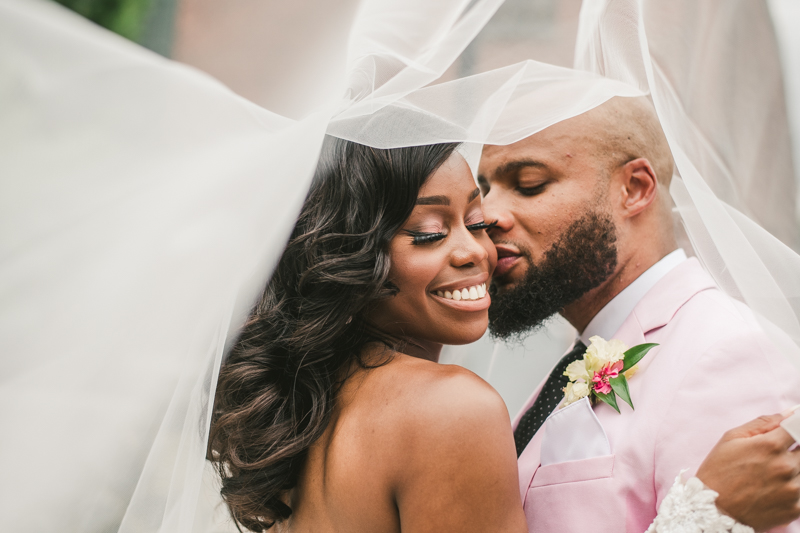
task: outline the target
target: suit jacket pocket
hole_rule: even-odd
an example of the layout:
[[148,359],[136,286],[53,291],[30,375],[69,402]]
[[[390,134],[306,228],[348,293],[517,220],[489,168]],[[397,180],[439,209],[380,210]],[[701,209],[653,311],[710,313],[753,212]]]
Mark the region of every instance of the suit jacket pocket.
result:
[[538,469],[528,490],[525,503],[525,510],[530,531],[538,533],[582,533],[588,531],[595,533],[619,533],[625,531],[625,503],[617,496],[613,478],[614,454],[575,461],[570,461],[543,466]]
[[543,467],[566,462],[573,462],[612,454],[608,439],[604,429],[594,412],[588,398],[584,398],[579,401],[565,407],[558,409],[547,418],[541,430],[542,434],[540,457],[540,462]]

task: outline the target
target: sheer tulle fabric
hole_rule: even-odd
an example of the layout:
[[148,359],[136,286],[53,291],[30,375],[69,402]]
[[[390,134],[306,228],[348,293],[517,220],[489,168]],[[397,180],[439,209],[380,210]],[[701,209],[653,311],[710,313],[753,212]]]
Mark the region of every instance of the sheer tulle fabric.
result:
[[228,530],[232,528],[204,459],[211,396],[225,347],[278,258],[302,202],[325,132],[380,148],[465,140],[463,152],[474,168],[482,143],[508,144],[598,105],[614,96],[651,95],[675,156],[677,171],[670,190],[692,248],[726,291],[748,303],[762,324],[800,368],[800,258],[797,254],[796,196],[779,55],[766,5],[738,2],[586,0],[581,11],[574,70],[532,60],[444,83],[440,78],[498,9],[500,0],[366,0],[345,3],[335,17],[302,17],[303,9],[326,9],[326,2],[308,0],[288,9],[307,24],[274,30],[271,43],[292,43],[287,50],[302,66],[302,75],[284,58],[263,66],[278,88],[254,105],[204,74],[154,55],[101,30],[54,5],[38,0],[0,0],[0,186],[0,362],[0,423],[6,468],[0,483],[0,530],[94,531],[181,532]]

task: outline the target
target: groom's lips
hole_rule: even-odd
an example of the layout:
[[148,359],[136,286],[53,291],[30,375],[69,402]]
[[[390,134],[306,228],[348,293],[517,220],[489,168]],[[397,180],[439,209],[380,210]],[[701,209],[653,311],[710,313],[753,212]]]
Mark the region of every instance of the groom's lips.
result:
[[518,263],[521,256],[520,252],[516,248],[506,245],[496,245],[498,257],[497,265],[493,274],[494,277],[498,278],[503,276],[506,274]]

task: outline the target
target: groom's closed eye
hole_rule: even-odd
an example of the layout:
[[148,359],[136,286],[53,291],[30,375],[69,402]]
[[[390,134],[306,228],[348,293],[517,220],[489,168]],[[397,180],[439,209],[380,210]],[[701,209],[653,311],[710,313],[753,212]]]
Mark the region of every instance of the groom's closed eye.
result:
[[549,182],[545,182],[534,186],[527,187],[519,186],[515,189],[524,196],[535,196],[544,192]]

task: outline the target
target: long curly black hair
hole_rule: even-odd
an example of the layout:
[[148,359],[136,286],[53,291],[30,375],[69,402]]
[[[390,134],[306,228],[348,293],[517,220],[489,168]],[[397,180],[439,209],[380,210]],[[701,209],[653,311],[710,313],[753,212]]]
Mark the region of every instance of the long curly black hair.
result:
[[314,179],[291,237],[273,275],[222,366],[216,391],[207,455],[223,479],[221,493],[238,525],[260,533],[292,515],[285,496],[296,484],[310,446],[325,432],[345,373],[355,361],[363,365],[360,355],[366,343],[373,341],[392,342],[370,327],[363,314],[373,302],[393,295],[397,290],[387,280],[390,266],[387,245],[409,217],[424,181],[453,153],[456,143],[389,149],[377,149],[330,137],[325,140]]

